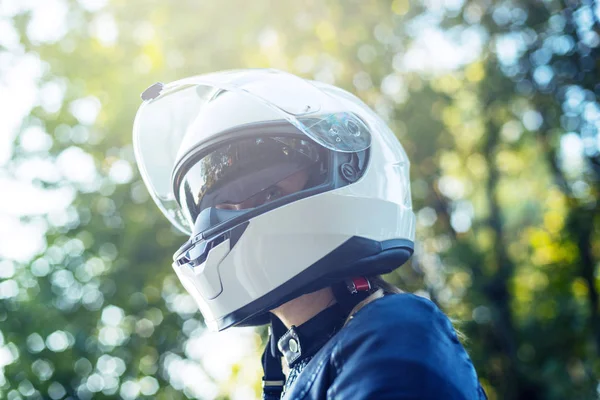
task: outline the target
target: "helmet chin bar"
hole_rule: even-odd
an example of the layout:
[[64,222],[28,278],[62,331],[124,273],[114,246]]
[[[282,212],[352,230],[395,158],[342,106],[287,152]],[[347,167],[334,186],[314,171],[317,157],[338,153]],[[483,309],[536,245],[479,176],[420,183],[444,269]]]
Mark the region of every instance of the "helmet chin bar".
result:
[[[223,330],[232,326],[258,326],[269,322],[268,314],[270,310],[299,296],[363,275],[376,275],[388,273],[405,263],[413,253],[414,242],[404,239],[396,239],[380,242],[355,236],[323,258],[277,288],[253,301],[245,306],[219,318],[215,321],[206,321],[212,330]],[[222,260],[228,255],[250,223],[245,222],[210,240],[200,240],[195,243],[187,242],[176,254],[173,266],[183,285],[189,291],[199,292],[205,300],[212,300],[218,297],[224,289],[217,269]]]
[[248,304],[214,321],[206,321],[211,329],[220,331],[233,326],[256,326],[270,323],[269,311],[299,296],[360,276],[367,276],[386,274],[401,266],[412,256],[414,247],[413,241],[406,239],[392,239],[381,242],[361,237],[354,236],[326,256],[283,284]]

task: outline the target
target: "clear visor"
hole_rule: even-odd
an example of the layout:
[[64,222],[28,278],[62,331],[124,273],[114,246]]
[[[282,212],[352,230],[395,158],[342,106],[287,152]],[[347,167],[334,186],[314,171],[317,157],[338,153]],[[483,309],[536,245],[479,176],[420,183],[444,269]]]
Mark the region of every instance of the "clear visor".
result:
[[[153,98],[144,102],[138,111],[134,126],[134,145],[136,157],[141,174],[155,202],[172,223],[183,232],[190,234],[193,226],[193,211],[186,204],[183,208],[178,205],[172,183],[173,170],[182,158],[190,155],[199,144],[218,139],[220,134],[247,124],[259,124],[266,121],[283,120],[295,127],[300,134],[328,149],[340,152],[353,152],[365,150],[370,146],[371,138],[368,128],[358,116],[362,111],[360,106],[331,96],[307,81],[277,70],[258,70],[229,71],[199,76],[168,84]],[[200,176],[196,178],[190,176],[186,182],[198,190],[198,185],[192,185],[192,179],[204,179]],[[182,202],[188,197],[178,194]]]

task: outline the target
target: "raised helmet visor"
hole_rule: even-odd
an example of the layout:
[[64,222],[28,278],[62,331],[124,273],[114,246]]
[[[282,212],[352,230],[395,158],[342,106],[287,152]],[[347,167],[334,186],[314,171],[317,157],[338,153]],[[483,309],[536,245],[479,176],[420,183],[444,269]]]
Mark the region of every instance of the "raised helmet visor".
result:
[[[359,104],[342,103],[305,80],[281,71],[256,69],[240,71],[228,71],[198,76],[164,85],[155,85],[143,94],[144,102],[138,111],[134,125],[134,148],[142,176],[153,198],[161,210],[174,225],[184,233],[191,234],[195,219],[204,208],[221,204],[240,204],[258,193],[249,191],[250,183],[257,182],[253,187],[262,190],[267,183],[275,183],[318,163],[320,146],[336,152],[359,152],[370,147],[371,139],[368,128],[357,115],[361,112]],[[246,138],[236,143],[218,145],[208,154],[195,160],[174,188],[173,182],[175,166],[201,145],[216,139],[219,134],[246,126],[256,127],[262,123],[268,124],[274,121],[288,122],[298,134],[294,137],[273,135],[263,138]],[[251,164],[247,181],[243,182],[233,171],[242,169]],[[194,207],[180,207],[178,201],[186,202]],[[207,190],[212,187],[224,188],[219,192]],[[211,197],[199,196],[200,191]],[[232,156],[240,156],[237,163]],[[206,182],[215,177],[218,181]],[[195,216],[189,210],[197,210]],[[257,156],[252,161],[247,157]]]

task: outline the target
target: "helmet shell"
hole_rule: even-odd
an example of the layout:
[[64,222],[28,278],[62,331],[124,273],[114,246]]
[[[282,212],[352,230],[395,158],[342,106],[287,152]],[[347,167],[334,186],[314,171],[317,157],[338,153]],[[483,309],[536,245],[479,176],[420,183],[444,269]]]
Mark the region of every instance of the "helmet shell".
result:
[[[337,87],[323,83],[303,80],[311,90],[301,90],[305,86],[295,83],[279,89],[283,96],[294,96],[294,90],[298,90],[304,99],[291,105],[277,106],[239,91],[220,88],[211,92],[187,127],[179,142],[171,167],[175,176],[185,160],[204,145],[224,139],[233,127],[255,126],[278,120],[286,120],[311,139],[335,152],[368,151],[367,165],[361,177],[355,182],[293,201],[252,217],[216,238],[193,236],[175,256],[174,269],[185,288],[196,301],[209,327],[218,331],[234,325],[253,325],[266,322],[263,317],[272,309],[297,296],[355,276],[387,273],[401,265],[411,256],[415,234],[415,218],[412,208],[409,175],[409,160],[401,144],[383,120],[354,95]],[[342,149],[319,142],[319,133],[306,128],[301,111],[302,107],[296,104],[305,104],[319,109],[316,115],[324,122],[328,115],[352,114],[368,132],[368,140]],[[193,263],[194,253],[203,254],[201,262]]]

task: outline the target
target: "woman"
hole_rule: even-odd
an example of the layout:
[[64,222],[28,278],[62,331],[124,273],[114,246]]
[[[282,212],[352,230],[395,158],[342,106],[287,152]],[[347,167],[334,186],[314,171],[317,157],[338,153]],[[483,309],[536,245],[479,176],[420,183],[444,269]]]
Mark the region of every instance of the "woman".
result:
[[409,162],[403,148],[384,122],[356,97],[338,88],[274,70],[239,70],[199,76],[164,85],[154,84],[141,95],[144,102],[137,114],[134,129],[135,152],[141,174],[155,202],[171,222],[191,238],[175,253],[173,267],[185,288],[196,301],[209,328],[220,330],[235,326],[270,324],[270,341],[263,355],[263,399],[333,399],[485,399],[472,365],[447,318],[429,301],[410,294],[400,294],[378,276],[401,266],[413,253],[415,220],[410,199]]

